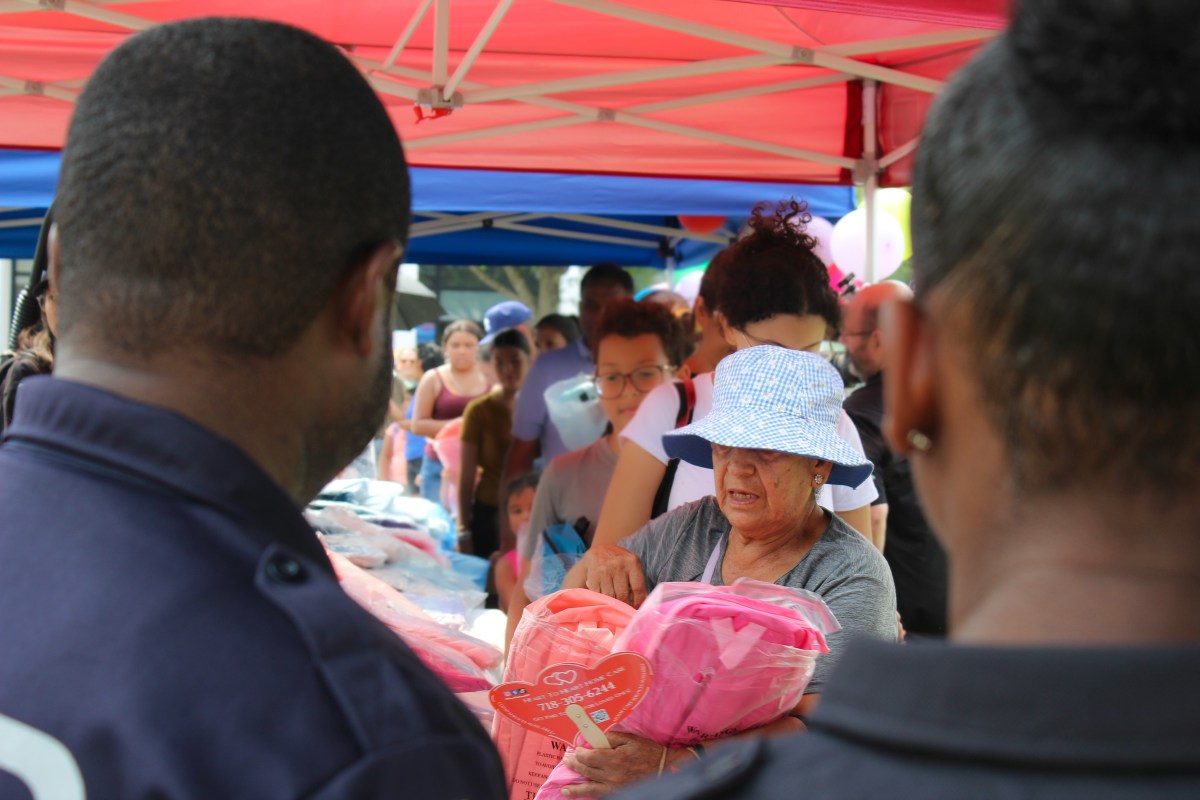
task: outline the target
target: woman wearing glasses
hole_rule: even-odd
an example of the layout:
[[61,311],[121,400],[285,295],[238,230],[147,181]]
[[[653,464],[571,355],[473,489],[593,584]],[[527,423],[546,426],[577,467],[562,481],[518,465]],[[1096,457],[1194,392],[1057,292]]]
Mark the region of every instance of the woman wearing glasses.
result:
[[589,447],[555,458],[545,470],[538,486],[527,535],[521,546],[521,578],[509,607],[508,641],[529,601],[522,584],[531,571],[533,557],[543,531],[556,524],[565,523],[583,529],[584,543],[590,543],[605,495],[605,488],[617,464],[621,441],[620,436],[649,392],[671,379],[682,348],[683,331],[668,309],[660,304],[622,300],[612,302],[607,308],[598,328],[594,352],[596,389],[609,424],[608,432]]

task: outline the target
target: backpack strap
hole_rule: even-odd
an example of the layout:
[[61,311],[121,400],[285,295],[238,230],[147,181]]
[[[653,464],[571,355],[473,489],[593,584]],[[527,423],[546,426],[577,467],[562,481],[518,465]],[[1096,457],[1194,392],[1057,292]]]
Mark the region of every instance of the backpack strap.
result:
[[[676,382],[675,386],[679,395],[680,403],[675,422],[675,430],[692,423],[696,404],[696,394],[694,382],[690,378]],[[667,511],[674,480],[678,469],[680,460],[672,457],[667,463],[667,468],[657,490],[652,506],[650,519],[656,518]]]

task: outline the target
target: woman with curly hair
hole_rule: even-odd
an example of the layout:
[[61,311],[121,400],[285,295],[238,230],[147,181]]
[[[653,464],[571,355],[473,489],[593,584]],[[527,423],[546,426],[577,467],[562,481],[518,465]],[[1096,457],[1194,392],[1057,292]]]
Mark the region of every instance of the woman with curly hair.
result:
[[[757,345],[774,345],[792,350],[817,352],[822,342],[835,333],[841,319],[838,298],[830,287],[828,271],[813,250],[815,242],[804,230],[809,217],[805,204],[790,199],[773,207],[762,202],[754,210],[749,224],[750,233],[716,256],[709,268],[719,272],[713,309],[723,328],[727,342],[737,352]],[[624,445],[604,502],[595,539],[598,544],[614,544],[643,527],[654,515],[656,496],[662,512],[714,494],[713,471],[679,460],[673,466],[663,446],[662,436],[688,419],[677,386],[668,384],[650,393],[622,434]],[[878,496],[874,484],[869,481],[857,486],[825,486],[817,493],[817,504],[835,514],[870,539],[870,503]],[[705,373],[692,380],[691,420],[701,420],[711,408],[715,373]],[[863,450],[855,425],[842,411],[836,430],[856,450]],[[641,597],[618,590],[619,599],[638,602]],[[589,588],[600,578],[597,574],[587,581]]]

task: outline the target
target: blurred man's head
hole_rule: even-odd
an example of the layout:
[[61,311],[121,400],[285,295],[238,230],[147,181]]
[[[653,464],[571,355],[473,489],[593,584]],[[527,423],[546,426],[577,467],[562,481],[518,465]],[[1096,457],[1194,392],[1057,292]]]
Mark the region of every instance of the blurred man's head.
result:
[[601,263],[590,268],[582,280],[579,316],[583,337],[589,348],[594,348],[596,344],[595,337],[597,326],[606,306],[614,300],[631,297],[634,293],[634,284],[628,272],[619,266],[611,263]]
[[422,363],[418,350],[414,347],[399,348],[394,352],[396,373],[405,381],[414,384],[419,381],[423,374]]
[[897,298],[910,299],[913,293],[903,284],[892,280],[868,286],[853,293],[844,310],[842,328],[839,336],[856,371],[862,378],[868,379],[881,372],[884,365],[884,354],[886,347],[884,333],[879,324],[880,309],[887,303]]
[[[133,37],[103,60],[77,103],[63,157],[52,258],[58,278],[63,363],[116,363],[148,373],[165,372],[173,361],[262,367],[310,347],[313,370],[329,369],[327,397],[297,397],[297,403],[330,418],[309,420],[310,477],[335,471],[360,448],[380,422],[390,387],[390,296],[410,217],[409,184],[403,154],[391,120],[365,80],[334,47],[296,28],[249,19],[199,19],[157,27]],[[317,323],[330,329],[316,336]]]

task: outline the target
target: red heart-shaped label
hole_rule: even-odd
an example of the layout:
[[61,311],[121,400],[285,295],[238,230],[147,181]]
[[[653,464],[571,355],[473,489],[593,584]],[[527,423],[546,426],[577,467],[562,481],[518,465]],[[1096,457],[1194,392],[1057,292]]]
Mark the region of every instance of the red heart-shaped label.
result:
[[644,698],[650,686],[653,671],[650,664],[641,654],[625,652],[607,656],[591,667],[571,662],[554,664],[543,669],[535,683],[517,681],[500,684],[491,690],[489,698],[495,710],[525,729],[539,732],[569,744],[573,743],[579,730],[565,713],[568,706],[577,704],[582,707],[597,727],[604,731],[626,717]]

